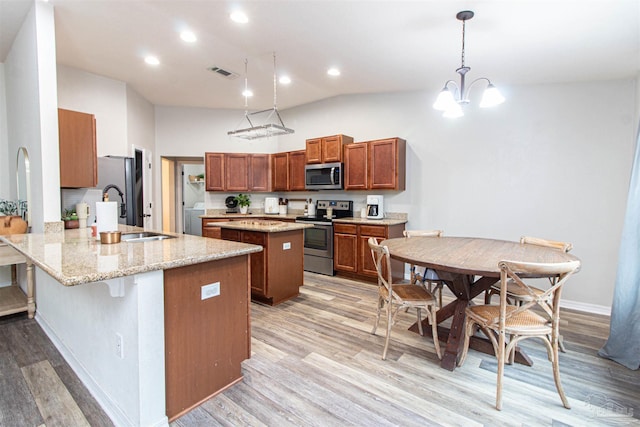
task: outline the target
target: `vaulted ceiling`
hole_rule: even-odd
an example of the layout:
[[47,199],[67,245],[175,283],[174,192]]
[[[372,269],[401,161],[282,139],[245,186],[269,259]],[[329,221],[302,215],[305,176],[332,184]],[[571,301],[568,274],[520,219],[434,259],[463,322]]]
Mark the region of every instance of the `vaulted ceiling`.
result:
[[[456,78],[455,69],[460,66],[462,25],[455,17],[458,11],[472,9],[476,16],[466,24],[466,65],[471,67],[468,78],[489,77],[500,89],[512,85],[634,78],[640,69],[640,4],[639,0],[581,1],[555,0],[481,1],[429,0],[425,1],[287,0],[262,1],[122,0],[49,0],[54,7],[57,63],[126,82],[153,104],[216,108],[244,108],[245,58],[248,63],[247,83],[255,94],[249,101],[249,109],[270,108],[273,104],[273,53],[276,53],[278,74],[288,74],[292,80],[290,85],[277,85],[277,105],[282,109],[342,94],[440,89],[446,80]],[[4,61],[16,34],[34,0],[0,0],[0,61]],[[250,19],[245,25],[232,22],[228,14],[240,7]],[[207,70],[213,65],[238,74],[236,79],[224,78]],[[187,27],[197,35],[197,42],[189,44],[182,41],[178,34]],[[150,67],[143,61],[146,54],[155,54],[161,63]],[[339,77],[327,76],[328,67],[337,67],[342,71]]]

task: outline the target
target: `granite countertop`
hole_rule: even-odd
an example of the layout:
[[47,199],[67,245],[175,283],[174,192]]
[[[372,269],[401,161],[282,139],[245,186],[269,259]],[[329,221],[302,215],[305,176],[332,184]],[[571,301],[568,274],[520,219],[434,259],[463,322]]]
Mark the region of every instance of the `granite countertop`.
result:
[[[90,236],[90,228],[67,230],[60,232],[0,236],[0,241],[4,241],[21,253],[39,267],[65,286],[71,286],[126,276],[158,270],[162,270],[258,252],[262,250],[262,246],[173,233],[161,233],[176,237],[171,239],[132,243],[104,244]],[[124,233],[146,231],[141,228],[120,225],[119,230]]]
[[350,218],[342,218],[333,220],[334,223],[348,223],[366,225],[395,225],[407,223],[407,218],[392,218],[374,219],[370,219],[359,217],[352,217]]
[[274,220],[254,219],[249,219],[245,220],[240,220],[215,223],[215,226],[228,229],[234,229],[252,231],[264,232],[268,233],[281,232],[300,230],[307,228],[312,228],[313,224],[303,223],[294,223]]
[[247,219],[254,218],[258,219],[271,218],[275,221],[282,219],[295,220],[298,216],[302,216],[304,213],[289,213],[285,215],[275,214],[266,214],[263,212],[257,212],[253,213],[246,214],[234,213],[211,213],[199,215],[200,218],[213,219],[231,219],[242,218]]

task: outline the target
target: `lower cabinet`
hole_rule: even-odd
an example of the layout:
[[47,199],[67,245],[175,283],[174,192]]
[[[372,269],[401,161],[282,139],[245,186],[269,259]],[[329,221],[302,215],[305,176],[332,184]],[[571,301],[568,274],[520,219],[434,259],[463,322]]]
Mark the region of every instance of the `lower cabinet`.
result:
[[271,305],[275,305],[295,297],[299,296],[299,288],[303,283],[303,234],[302,230],[269,233],[252,231],[222,228],[221,233],[221,239],[259,245],[263,247],[263,251],[250,254],[251,276],[251,296],[253,300]]
[[[404,229],[404,224],[392,225],[374,225],[334,223],[334,269],[340,274],[369,281],[377,279],[377,274],[368,244],[368,238],[373,237],[380,241],[388,238],[401,237]],[[401,279],[404,274],[404,263],[391,259],[392,275],[394,279]]]

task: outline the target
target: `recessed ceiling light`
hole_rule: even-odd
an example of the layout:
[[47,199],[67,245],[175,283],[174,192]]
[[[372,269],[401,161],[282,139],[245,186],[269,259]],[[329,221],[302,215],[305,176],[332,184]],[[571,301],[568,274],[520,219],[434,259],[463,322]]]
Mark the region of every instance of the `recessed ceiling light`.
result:
[[286,85],[291,83],[291,78],[288,76],[285,75],[280,77],[279,82]]
[[331,68],[327,70],[327,74],[331,76],[339,76],[341,74],[339,69],[335,68]]
[[240,11],[235,11],[230,14],[231,21],[232,20],[237,23],[242,23],[240,24],[248,23],[249,20],[247,15],[244,12]]
[[251,97],[253,96],[253,92],[251,90],[247,89],[242,92],[242,95],[246,97]]
[[146,57],[145,58],[145,62],[150,65],[155,65],[153,66],[159,65],[160,62],[158,58],[154,56],[150,55]]
[[186,30],[181,32],[180,36],[182,40],[189,43],[193,43],[197,41],[197,39],[196,35],[192,32],[188,30]]

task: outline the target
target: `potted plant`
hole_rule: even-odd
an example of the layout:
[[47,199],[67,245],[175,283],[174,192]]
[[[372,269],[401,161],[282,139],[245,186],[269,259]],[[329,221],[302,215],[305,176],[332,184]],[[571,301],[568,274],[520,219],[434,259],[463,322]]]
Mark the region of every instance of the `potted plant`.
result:
[[65,209],[65,210],[61,219],[64,221],[64,228],[66,229],[70,229],[79,228],[79,222],[78,217],[76,213],[73,209]]
[[240,213],[242,214],[246,214],[251,203],[250,196],[250,195],[241,193],[233,198],[235,199],[235,200],[240,208]]

